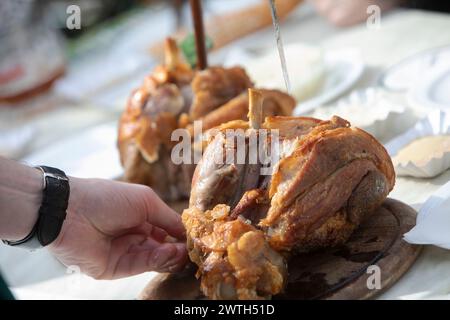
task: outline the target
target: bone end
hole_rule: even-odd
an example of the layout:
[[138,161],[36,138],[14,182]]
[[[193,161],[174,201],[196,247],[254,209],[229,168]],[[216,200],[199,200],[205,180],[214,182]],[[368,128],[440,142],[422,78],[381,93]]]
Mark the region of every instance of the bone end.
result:
[[169,37],[165,41],[164,52],[165,50],[165,64],[168,70],[174,70],[179,63],[179,49],[175,40],[174,39]]
[[249,103],[249,110],[248,115],[250,126],[251,128],[256,129],[260,129],[263,119],[263,109],[262,111],[263,103],[263,96],[261,91],[256,89],[250,88],[248,89]]

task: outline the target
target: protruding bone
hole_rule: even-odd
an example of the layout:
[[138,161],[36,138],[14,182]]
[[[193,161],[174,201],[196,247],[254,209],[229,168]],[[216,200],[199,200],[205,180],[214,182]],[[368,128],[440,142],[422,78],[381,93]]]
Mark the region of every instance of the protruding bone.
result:
[[249,110],[248,115],[250,126],[251,128],[256,129],[260,129],[263,121],[263,108],[262,110],[263,104],[263,98],[262,92],[256,89],[250,88],[248,89],[249,101]]
[[165,42],[165,65],[168,71],[173,71],[179,63],[180,56],[179,51],[179,49],[176,42],[173,38],[167,38]]

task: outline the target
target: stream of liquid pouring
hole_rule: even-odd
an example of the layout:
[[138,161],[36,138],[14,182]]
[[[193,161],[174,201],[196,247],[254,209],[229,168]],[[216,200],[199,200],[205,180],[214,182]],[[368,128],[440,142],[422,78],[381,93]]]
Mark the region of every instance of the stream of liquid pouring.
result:
[[275,0],[269,0],[274,28],[276,41],[282,69],[285,84],[287,92],[287,93],[291,94],[291,89],[290,82],[287,70],[286,60],[285,58],[284,49],[281,37],[278,17],[275,4]]

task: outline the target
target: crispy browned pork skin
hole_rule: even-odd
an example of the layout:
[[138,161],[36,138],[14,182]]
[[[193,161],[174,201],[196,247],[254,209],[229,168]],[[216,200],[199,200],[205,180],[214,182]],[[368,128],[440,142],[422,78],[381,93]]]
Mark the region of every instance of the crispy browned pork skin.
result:
[[[267,117],[260,127],[266,129],[278,129],[280,138],[280,159],[270,176],[261,176],[255,165],[233,163],[214,164],[214,156],[232,147],[226,143],[223,132],[229,128],[247,128],[246,136],[255,129],[249,129],[249,122],[237,121],[219,126],[212,137],[194,174],[189,208],[183,212],[183,222],[187,230],[188,244],[191,260],[199,266],[197,275],[201,278],[202,289],[206,296],[216,299],[248,299],[267,298],[281,291],[286,278],[286,260],[292,253],[339,245],[346,241],[354,230],[383,202],[394,185],[395,177],[391,160],[383,146],[369,134],[357,128],[352,128],[348,122],[336,116],[329,121],[300,117]],[[246,253],[236,258],[236,252]]]
[[[238,119],[247,120],[248,104],[247,88],[253,85],[243,68],[237,67],[228,68],[218,67],[211,67],[201,71],[195,71],[182,61],[178,48],[174,40],[168,39],[166,43],[166,59],[165,64],[156,68],[144,81],[141,87],[133,92],[120,119],[118,143],[121,161],[124,168],[124,180],[151,186],[164,200],[176,200],[189,197],[191,181],[194,165],[176,165],[170,160],[171,151],[175,144],[170,138],[174,129],[185,128],[193,135],[193,120],[202,120],[204,131],[228,121]],[[266,115],[291,115],[296,101],[288,95],[276,90],[264,90],[267,100]]]

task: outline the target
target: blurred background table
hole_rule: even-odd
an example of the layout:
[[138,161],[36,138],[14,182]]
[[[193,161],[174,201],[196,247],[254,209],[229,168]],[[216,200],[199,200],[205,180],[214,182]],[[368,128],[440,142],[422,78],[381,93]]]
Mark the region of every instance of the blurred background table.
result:
[[[135,59],[126,66],[117,66],[118,72],[110,75],[118,78],[106,86],[82,99],[74,93],[73,99],[62,98],[53,92],[42,98],[44,102],[18,110],[0,109],[0,129],[28,127],[33,138],[21,148],[7,147],[7,143],[3,143],[6,155],[37,164],[43,162],[65,169],[68,174],[109,178],[120,175],[121,170],[116,149],[116,131],[117,121],[129,92],[149,72],[156,62],[142,52],[150,43],[149,39],[159,39],[170,31],[170,10],[163,7],[141,11],[116,28],[120,30],[109,38],[114,46],[123,48],[105,58],[100,56],[102,51],[79,56],[76,61],[70,61],[66,82],[59,90],[67,93],[71,83],[80,79],[74,68],[92,68],[93,73],[99,72],[107,65],[113,68],[118,62],[116,57],[129,55]],[[335,28],[314,13],[310,4],[297,7],[282,25],[282,33],[285,44],[303,42],[321,46],[326,50],[353,47],[360,49],[367,67],[362,77],[352,89],[364,88],[373,84],[381,70],[415,53],[427,49],[450,44],[450,20],[448,15],[423,11],[398,9],[382,15],[380,29],[368,29],[365,24],[345,29]],[[155,274],[151,272],[124,279],[111,281],[96,281],[78,273],[76,268],[65,268],[45,250],[32,253],[0,246],[0,268],[18,299],[134,299]],[[416,263],[404,277],[390,289],[380,295],[381,299],[437,298],[450,298],[450,252],[436,247],[426,247]],[[390,197],[400,200],[418,209],[427,198],[450,178],[450,170],[435,178],[426,180],[407,178],[398,178],[395,188]],[[272,28],[267,28],[237,41],[211,54],[210,63],[220,63],[233,47],[257,49],[271,48],[275,46]],[[92,139],[92,134],[98,139],[98,147],[83,148],[84,142],[78,138]],[[50,144],[58,146],[58,152],[41,152]],[[131,29],[138,35],[134,40],[122,35]],[[221,5],[214,6],[217,1],[212,1],[210,10],[221,10]],[[14,140],[19,131],[15,133],[10,131],[10,140]],[[147,39],[143,48],[141,39]],[[85,86],[79,90],[90,91]]]

